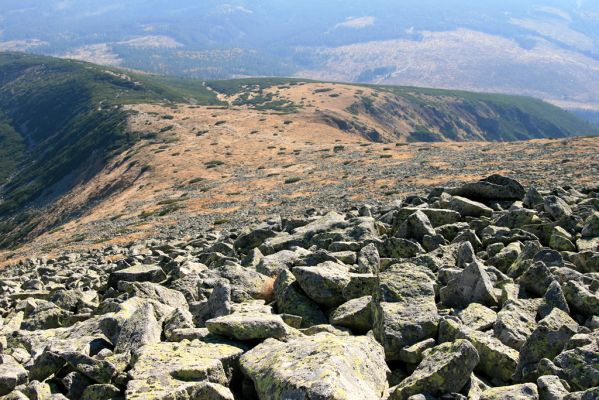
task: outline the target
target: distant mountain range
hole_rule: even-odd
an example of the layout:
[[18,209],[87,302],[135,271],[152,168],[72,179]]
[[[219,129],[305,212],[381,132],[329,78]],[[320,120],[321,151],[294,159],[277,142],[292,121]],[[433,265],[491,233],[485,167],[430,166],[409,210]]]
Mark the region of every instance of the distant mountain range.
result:
[[158,73],[208,79],[223,79],[254,76],[296,76],[316,79],[419,86],[532,95],[570,109],[580,110],[585,119],[596,120],[599,113],[599,2],[588,0],[536,0],[523,2],[518,0],[475,2],[468,0],[412,0],[400,1],[380,0],[283,2],[275,0],[192,1],[188,0],[117,1],[113,0],[4,0],[0,6],[0,48],[77,58],[107,65],[116,65]]

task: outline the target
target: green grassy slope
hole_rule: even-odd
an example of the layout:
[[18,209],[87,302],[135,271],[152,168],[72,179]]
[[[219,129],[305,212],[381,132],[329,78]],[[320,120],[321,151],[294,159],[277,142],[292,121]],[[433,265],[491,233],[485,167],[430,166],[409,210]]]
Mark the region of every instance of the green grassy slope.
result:
[[76,61],[71,61],[14,53],[0,53],[0,139],[2,146],[0,153],[0,195],[3,200],[0,204],[0,216],[13,212],[37,197],[47,188],[86,162],[92,155],[102,158],[125,147],[130,140],[125,131],[126,115],[119,105],[144,102],[189,102],[203,104],[219,104],[214,94],[202,86],[201,81],[175,79],[132,74]]
[[487,93],[477,93],[464,91],[407,87],[377,86],[382,89],[404,98],[425,109],[434,109],[437,117],[441,119],[440,123],[452,127],[460,124],[456,119],[462,117],[474,119],[475,124],[484,132],[486,140],[495,141],[501,141],[524,140],[538,138],[553,138],[588,135],[599,135],[599,129],[576,115],[546,102],[532,97]]

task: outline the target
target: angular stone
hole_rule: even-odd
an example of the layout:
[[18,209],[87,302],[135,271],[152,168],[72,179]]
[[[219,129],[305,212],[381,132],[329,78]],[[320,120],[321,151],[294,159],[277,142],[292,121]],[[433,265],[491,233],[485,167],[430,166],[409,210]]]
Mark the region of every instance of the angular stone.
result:
[[364,296],[364,297],[353,299],[343,304],[333,311],[330,318],[330,324],[348,328],[357,333],[367,333],[372,327],[372,296]]
[[147,303],[135,311],[131,317],[123,325],[118,336],[115,347],[115,353],[133,352],[142,346],[160,342],[162,331],[162,327],[156,318],[154,308],[151,304]]
[[380,266],[380,258],[379,253],[376,246],[371,243],[360,250],[357,262],[358,266],[357,273],[378,273]]
[[484,391],[481,395],[480,400],[539,400],[539,396],[537,386],[531,383],[517,385],[491,388]]
[[293,274],[288,271],[283,271],[276,280],[274,286],[277,312],[295,315],[302,317],[301,327],[306,328],[312,326],[326,323],[328,319],[316,303],[307,296],[301,289]]
[[459,212],[462,217],[473,217],[477,218],[485,216],[486,217],[491,217],[493,214],[493,210],[481,203],[462,197],[458,196],[453,196],[449,203],[449,208],[457,212]]
[[573,213],[571,208],[564,200],[557,196],[551,196],[544,197],[544,208],[545,212],[551,216],[554,220],[558,220],[562,218],[571,216]]
[[163,281],[167,278],[164,272],[158,265],[152,265],[139,264],[117,271],[111,273],[107,284],[111,287],[116,288],[119,282],[123,281],[128,282],[151,282],[158,283]]
[[127,385],[126,398],[131,400],[140,399],[146,400],[171,398],[177,400],[181,400],[193,398],[210,399],[212,397],[190,397],[190,393],[202,393],[206,383],[215,383],[227,386],[236,370],[239,358],[244,350],[234,345],[223,343],[205,343],[197,341],[184,341],[179,343],[160,343],[148,345],[141,348],[138,355],[132,362],[133,368],[129,373],[131,379]]
[[345,266],[332,262],[326,262],[315,267],[297,267],[293,269],[293,273],[303,291],[313,300],[317,303],[327,307],[335,307],[341,305],[344,301],[343,290],[350,280],[349,273],[349,269]]
[[586,219],[581,233],[583,237],[599,237],[599,212],[595,212]]
[[392,237],[387,239],[379,245],[381,254],[383,257],[399,259],[406,258],[410,258],[426,252],[417,241],[401,238]]
[[468,381],[472,372],[479,361],[478,353],[471,343],[465,340],[458,340],[452,343],[444,343],[426,351],[423,360],[412,374],[398,385],[390,390],[389,400],[406,400],[412,395],[424,393],[435,396],[460,391]]
[[504,305],[501,311],[499,311],[496,323],[494,327],[494,335],[504,344],[514,349],[519,350],[526,340],[536,328],[537,301],[525,300],[508,300]]
[[461,218],[460,214],[458,212],[451,210],[439,208],[431,208],[403,207],[398,212],[395,218],[396,219],[394,223],[397,227],[412,214],[419,211],[425,214],[433,227],[436,227],[460,222]]
[[401,349],[400,353],[400,357],[401,361],[408,363],[414,364],[418,364],[422,361],[423,357],[423,353],[428,349],[433,348],[436,344],[434,339],[431,338],[417,343],[411,346]]
[[544,376],[540,376],[537,380],[537,384],[540,396],[540,400],[562,400],[570,393],[563,385],[558,376],[552,375],[546,375]]
[[116,374],[117,371],[114,365],[107,361],[101,360],[97,360],[91,357],[75,352],[67,352],[59,354],[70,366],[90,379],[98,383],[110,383],[112,379]]
[[546,358],[551,359],[561,353],[568,341],[578,331],[578,324],[566,313],[561,310],[554,308],[549,315],[539,322],[538,326],[532,334],[527,339],[521,348],[518,366],[516,370],[516,380],[529,380],[537,378],[537,365],[541,359]]
[[489,305],[495,305],[499,302],[496,296],[489,276],[480,262],[476,261],[468,265],[459,276],[449,282],[446,287],[441,288],[440,293],[441,300],[446,306],[463,308],[474,302]]
[[240,362],[243,373],[252,380],[259,398],[275,400],[294,399],[369,400],[380,400],[387,387],[387,377],[388,369],[385,364],[383,347],[368,337],[337,336],[325,333],[321,333],[314,336],[294,338],[284,343],[271,338],[243,355]]
[[598,335],[595,334],[593,343],[580,347],[564,351],[552,360],[559,369],[558,375],[564,379],[576,390],[586,390],[593,387],[599,386],[599,350]]
[[398,228],[395,236],[407,239],[413,239],[422,242],[425,235],[434,236],[436,233],[427,216],[422,211],[418,210],[407,218]]
[[465,339],[470,341],[476,349],[479,355],[480,361],[476,367],[476,370],[482,373],[500,383],[510,381],[516,369],[519,358],[519,353],[501,343],[498,339],[487,333],[470,329],[466,327],[462,326],[458,323],[449,319],[445,319],[441,321],[440,332],[440,339],[446,340]]
[[553,308],[557,308],[563,311],[568,314],[570,313],[569,307],[566,300],[560,285],[557,281],[552,281],[544,295],[543,300],[543,304],[539,305],[538,313],[541,318],[545,318],[546,316],[550,314]]
[[438,319],[433,282],[427,273],[417,266],[410,264],[396,264],[380,274],[378,287],[373,298],[373,330],[375,338],[384,346],[387,360],[398,360],[402,348],[435,336],[438,328]]
[[241,341],[248,341],[263,340],[269,338],[282,338],[288,335],[290,330],[279,315],[267,314],[249,314],[237,312],[230,315],[224,316],[209,320],[205,323],[210,333]]
[[549,286],[555,279],[547,266],[541,260],[532,265],[522,274],[518,280],[518,283],[528,292],[537,296],[543,296]]
[[581,283],[574,281],[569,281],[564,284],[563,289],[564,295],[571,310],[590,316],[599,315],[599,296],[591,291]]
[[465,326],[472,329],[484,331],[493,327],[497,319],[497,313],[489,308],[477,303],[472,303],[466,308],[458,312],[457,315]]

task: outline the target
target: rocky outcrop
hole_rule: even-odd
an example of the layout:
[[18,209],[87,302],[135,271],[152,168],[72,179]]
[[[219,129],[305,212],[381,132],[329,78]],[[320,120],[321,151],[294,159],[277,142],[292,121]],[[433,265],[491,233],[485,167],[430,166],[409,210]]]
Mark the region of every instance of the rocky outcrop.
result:
[[244,228],[238,232],[211,232],[192,240],[150,241],[51,258],[28,259],[0,271],[0,394],[12,399],[228,399],[447,399],[594,399],[599,389],[599,252],[589,244],[595,242],[599,190],[580,191],[569,188],[524,190],[512,179],[495,176],[472,185],[434,190],[427,197],[413,196],[393,204],[320,214]]

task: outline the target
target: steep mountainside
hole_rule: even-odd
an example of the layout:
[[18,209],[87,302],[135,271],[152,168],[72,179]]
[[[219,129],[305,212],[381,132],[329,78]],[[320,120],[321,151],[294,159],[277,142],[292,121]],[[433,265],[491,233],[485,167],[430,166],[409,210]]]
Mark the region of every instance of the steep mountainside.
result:
[[[288,79],[258,79],[206,82],[137,74],[81,62],[13,53],[0,53],[0,246],[8,246],[88,214],[98,204],[130,188],[146,174],[159,170],[166,183],[185,170],[207,170],[216,166],[210,162],[230,157],[232,150],[215,146],[229,134],[239,135],[248,153],[236,161],[243,164],[256,148],[273,146],[277,135],[291,135],[287,144],[304,139],[324,143],[323,133],[342,141],[402,142],[486,140],[500,141],[596,134],[596,129],[560,109],[530,98],[427,89],[336,84]],[[133,200],[143,202],[155,196],[147,190],[129,194]],[[190,165],[188,161],[196,154],[202,159],[199,165]],[[166,158],[166,152],[171,146],[178,149]],[[179,166],[173,169],[163,167],[170,164]],[[257,138],[257,133],[271,136]]]

